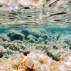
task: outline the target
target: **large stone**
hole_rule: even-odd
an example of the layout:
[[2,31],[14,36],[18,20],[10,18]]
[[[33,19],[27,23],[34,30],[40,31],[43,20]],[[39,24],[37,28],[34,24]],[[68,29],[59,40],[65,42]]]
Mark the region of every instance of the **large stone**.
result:
[[46,51],[47,55],[51,57],[55,60],[57,61],[61,58],[63,58],[67,55],[69,54],[68,48],[67,50],[66,48],[64,49],[62,45],[58,44],[56,45],[54,45],[50,46],[52,45],[48,46],[48,50],[47,48]]
[[40,43],[45,41],[46,40],[47,41],[49,37],[47,32],[48,31],[43,28],[26,28],[24,29],[23,29],[21,33],[23,33],[25,35],[25,39],[29,41],[30,42],[39,42]]
[[20,40],[23,41],[24,35],[20,33],[13,31],[9,32],[7,35],[10,39],[12,41],[16,40]]
[[[47,34],[47,31],[45,29],[41,28],[25,28],[27,29],[23,29],[22,32],[25,36],[28,36],[30,34],[36,37],[37,38],[41,37],[45,38],[45,36],[43,35]],[[47,36],[46,35],[46,37],[47,37]]]

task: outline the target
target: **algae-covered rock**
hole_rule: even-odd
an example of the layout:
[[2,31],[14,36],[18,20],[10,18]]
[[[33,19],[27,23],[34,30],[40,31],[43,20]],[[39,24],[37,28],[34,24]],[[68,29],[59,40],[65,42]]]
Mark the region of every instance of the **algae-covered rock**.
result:
[[37,28],[39,29],[35,28],[27,28],[23,29],[21,33],[23,33],[25,36],[25,40],[26,38],[29,42],[33,43],[31,42],[40,42],[38,43],[43,42],[45,42],[43,41],[48,40],[49,37],[46,30],[42,28]]
[[38,40],[37,43],[43,43],[45,40],[41,37],[40,37],[36,40]]
[[49,49],[46,49],[46,51],[47,55],[51,57],[55,60],[58,61],[59,59],[64,57],[68,54],[69,54],[68,48],[67,50],[66,48],[64,49],[62,45],[58,44],[56,45],[51,45],[47,48]]
[[27,39],[27,36],[30,34],[29,31],[24,29],[23,31],[22,29],[22,33],[25,35],[25,39]]
[[5,34],[1,34],[3,35],[0,35],[0,39],[2,39],[4,41],[10,41],[9,37]]
[[39,29],[35,28],[25,28],[27,29],[23,29],[22,32],[24,35],[28,35],[31,34],[37,38],[41,37],[48,32],[46,30],[42,28],[37,28]]
[[0,58],[2,58],[4,53],[6,52],[6,51],[3,46],[0,46]]
[[27,35],[29,36],[27,37],[29,42],[33,43],[36,42],[37,38],[34,36],[30,34],[31,35]]
[[18,51],[19,49],[20,48],[16,45],[11,44],[9,47],[10,50]]
[[20,40],[23,41],[24,35],[15,31],[12,31],[7,34],[7,35],[10,39],[12,41],[16,40]]
[[71,50],[71,41],[70,37],[71,39],[71,34],[67,33],[68,34],[61,35],[61,36],[58,40],[57,42],[60,44],[64,45],[63,49],[65,47],[66,48],[70,48]]
[[34,43],[35,41],[36,40],[32,38],[28,40],[30,43]]
[[42,38],[45,40],[49,39],[48,38],[48,36],[44,34]]
[[30,36],[29,34],[27,38],[29,39],[34,38],[32,39],[36,39],[36,37],[30,34]]
[[14,51],[19,51],[17,52],[22,51],[24,51],[26,47],[24,44],[23,42],[23,44],[15,41],[11,41],[13,42],[5,42],[0,44],[2,46],[6,49],[7,49],[7,52],[9,52],[9,50]]

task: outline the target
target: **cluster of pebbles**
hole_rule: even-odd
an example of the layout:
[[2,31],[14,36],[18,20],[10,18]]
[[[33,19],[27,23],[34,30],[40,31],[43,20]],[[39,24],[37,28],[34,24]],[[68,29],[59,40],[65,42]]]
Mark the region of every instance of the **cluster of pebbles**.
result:
[[26,56],[25,56],[21,54],[17,54],[14,58],[14,56],[8,59],[2,59],[0,65],[0,70],[3,71],[71,71],[71,56],[69,55],[65,56],[67,57],[62,58],[61,57],[59,61],[56,61],[49,57],[44,54],[37,52],[38,53],[34,52],[32,52]]

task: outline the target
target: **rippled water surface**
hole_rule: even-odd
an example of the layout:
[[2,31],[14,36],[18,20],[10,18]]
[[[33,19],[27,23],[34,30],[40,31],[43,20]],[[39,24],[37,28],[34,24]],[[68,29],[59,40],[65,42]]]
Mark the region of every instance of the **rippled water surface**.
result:
[[[65,44],[67,45],[66,47],[70,47],[71,48],[70,42],[71,43],[71,39],[70,39],[71,38],[71,3],[70,0],[67,1],[58,1],[57,3],[54,3],[51,6],[47,7],[47,5],[48,3],[46,4],[46,7],[43,6],[42,8],[39,9],[31,8],[30,9],[24,9],[24,7],[19,10],[15,11],[13,9],[12,11],[4,11],[2,10],[0,11],[0,39],[4,42],[7,40],[11,42],[11,41],[14,41],[17,40],[17,41],[19,40],[24,42],[25,41],[29,43],[36,43],[37,44],[39,43],[40,44],[40,43],[47,44],[48,45],[50,43],[52,44],[52,41],[54,44],[63,44],[64,46]],[[3,38],[5,38],[6,40],[4,41],[4,39]],[[4,37],[5,34],[6,38]],[[15,38],[15,37],[18,37],[18,38]],[[9,35],[11,35],[10,37]],[[8,39],[6,39],[7,37]],[[60,4],[58,5],[58,4]],[[13,33],[11,34],[11,33]],[[22,38],[22,39],[21,38]],[[8,39],[9,39],[9,40]],[[66,42],[65,42],[66,41]]]

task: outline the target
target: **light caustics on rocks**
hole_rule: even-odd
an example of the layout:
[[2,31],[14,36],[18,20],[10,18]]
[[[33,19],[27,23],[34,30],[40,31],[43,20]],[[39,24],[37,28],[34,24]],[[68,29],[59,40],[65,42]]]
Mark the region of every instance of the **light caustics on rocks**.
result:
[[17,61],[13,63],[11,63],[13,64],[9,66],[5,71],[71,71],[71,56],[69,55],[64,58],[62,58],[58,61],[55,61],[51,59],[51,58],[43,54],[37,53],[31,53],[26,56],[24,56],[22,60],[17,62]]

